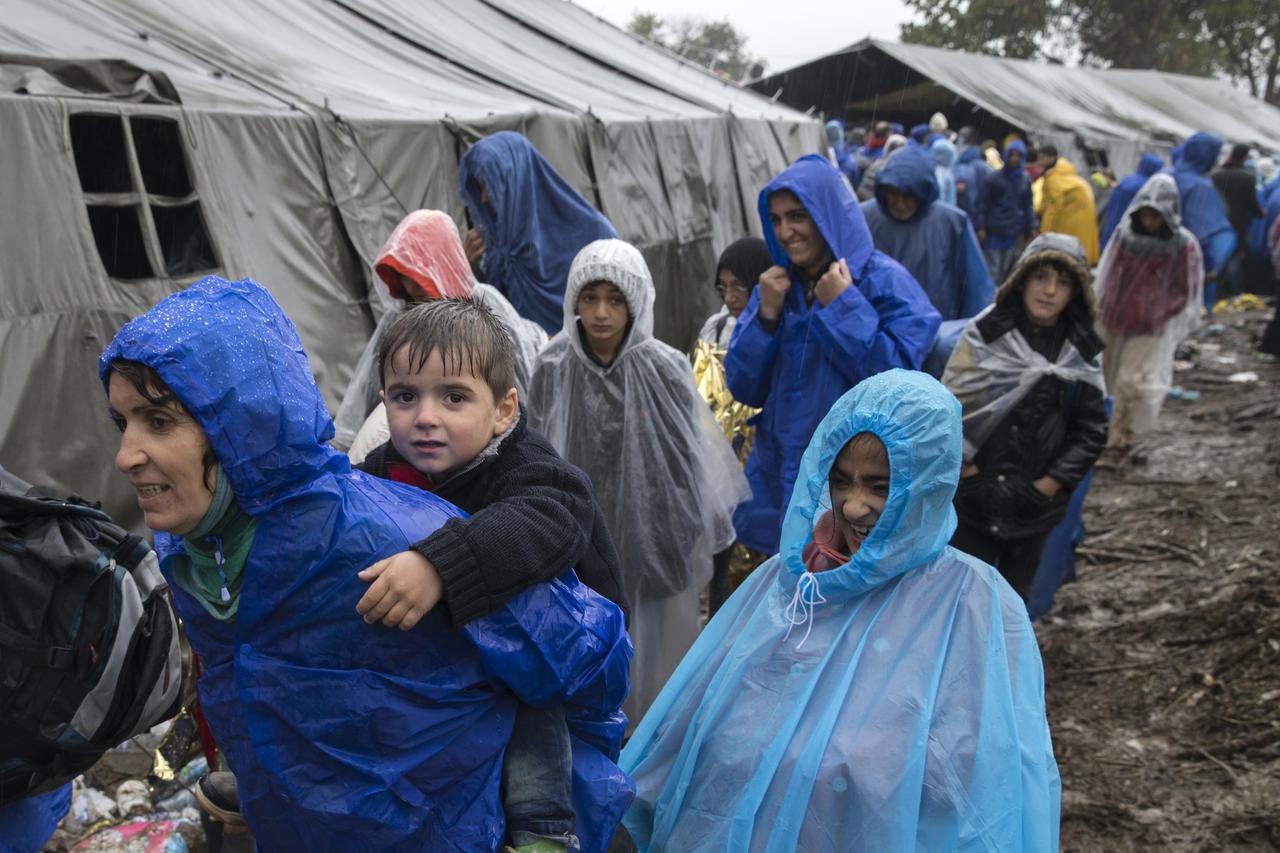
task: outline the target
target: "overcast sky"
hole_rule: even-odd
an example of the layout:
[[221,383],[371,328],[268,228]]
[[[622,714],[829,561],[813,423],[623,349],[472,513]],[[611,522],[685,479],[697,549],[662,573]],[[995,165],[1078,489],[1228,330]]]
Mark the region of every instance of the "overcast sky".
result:
[[624,28],[635,11],[652,12],[664,18],[695,17],[711,20],[727,19],[748,38],[747,51],[767,59],[769,71],[779,71],[849,45],[868,36],[896,41],[900,24],[912,18],[900,0],[774,0],[765,3],[760,0],[683,0],[574,0],[577,4]]

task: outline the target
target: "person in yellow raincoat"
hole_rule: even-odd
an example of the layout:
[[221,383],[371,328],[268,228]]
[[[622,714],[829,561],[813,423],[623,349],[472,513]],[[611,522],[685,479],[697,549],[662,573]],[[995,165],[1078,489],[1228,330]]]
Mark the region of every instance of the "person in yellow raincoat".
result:
[[1039,198],[1035,200],[1035,211],[1039,218],[1041,233],[1063,233],[1076,237],[1083,247],[1090,267],[1097,263],[1100,255],[1098,224],[1093,192],[1088,182],[1080,176],[1074,165],[1068,160],[1059,156],[1055,146],[1043,144],[1040,148],[1040,160],[1044,168]]
[[[710,316],[701,330],[692,355],[695,380],[699,393],[711,408],[714,417],[732,446],[740,464],[744,464],[750,452],[755,430],[750,421],[760,411],[734,399],[725,380],[724,359],[738,317],[745,308],[761,274],[773,264],[765,240],[748,236],[730,244],[719,257],[714,286],[723,303],[721,310]],[[768,555],[755,555],[739,543],[715,555],[713,576],[709,591],[709,611],[713,615],[730,593]]]

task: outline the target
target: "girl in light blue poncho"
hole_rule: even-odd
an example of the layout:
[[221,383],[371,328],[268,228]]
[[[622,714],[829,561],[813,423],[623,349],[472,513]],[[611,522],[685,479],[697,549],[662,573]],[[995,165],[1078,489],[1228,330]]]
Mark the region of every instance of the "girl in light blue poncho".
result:
[[951,504],[959,474],[962,438],[959,404],[939,383],[922,373],[893,370],[865,380],[839,400],[819,426],[803,458],[782,531],[781,551],[752,575],[712,620],[658,697],[622,754],[621,765],[635,780],[638,795],[624,821],[641,850],[826,851],[1057,850],[1060,784],[1044,712],[1042,665],[1023,602],[990,566],[946,546],[957,522]]

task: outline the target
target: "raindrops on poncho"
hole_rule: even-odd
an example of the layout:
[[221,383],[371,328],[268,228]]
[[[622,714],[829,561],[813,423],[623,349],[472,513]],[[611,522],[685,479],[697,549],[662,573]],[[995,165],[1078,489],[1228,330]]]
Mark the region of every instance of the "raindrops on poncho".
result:
[[[612,762],[626,725],[618,709],[626,692],[630,650],[620,609],[580,584],[572,572],[522,593],[493,614],[455,630],[437,607],[407,633],[364,623],[354,608],[367,585],[356,577],[359,569],[410,547],[462,511],[421,490],[351,471],[347,458],[327,444],[334,431],[295,328],[266,290],[253,281],[230,282],[211,276],[173,295],[123,327],[99,359],[104,386],[117,359],[152,366],[203,430],[241,508],[258,522],[234,621],[218,621],[178,586],[173,601],[204,667],[199,685],[202,709],[237,779],[240,808],[262,850],[333,850],[336,839],[358,839],[360,849],[392,851],[495,850],[504,836],[499,777],[517,703],[564,706],[574,741],[575,805],[586,847],[602,851],[612,831],[611,821],[629,802],[629,783]],[[175,561],[187,559],[180,539],[158,532],[154,542],[167,578]]]
[[[751,575],[707,626],[630,740],[620,760],[637,785],[637,799],[623,820],[641,851],[710,850],[828,853],[835,851],[1057,850],[1060,784],[1044,710],[1042,664],[1024,605],[993,568],[946,546],[957,524],[951,502],[958,481],[961,453],[959,406],[937,381],[918,372],[893,370],[863,381],[834,405],[807,448],[783,527],[781,552]],[[852,560],[827,571],[807,573],[803,556],[830,504],[828,475],[841,448],[862,431],[879,436],[890,459],[890,492],[881,517]]]
[[[621,559],[624,588],[632,607],[630,629],[636,648],[632,691],[625,708],[637,720],[694,639],[699,628],[698,595],[712,574],[712,555],[734,542],[731,513],[749,490],[731,448],[696,389],[687,357],[653,337],[654,283],[639,250],[619,240],[601,240],[586,246],[575,261],[568,279],[561,331],[541,354],[531,382],[528,410],[531,427],[543,433],[565,458],[588,473]],[[631,326],[614,360],[606,367],[586,352],[576,313],[578,295],[587,284],[610,281],[626,296]]]

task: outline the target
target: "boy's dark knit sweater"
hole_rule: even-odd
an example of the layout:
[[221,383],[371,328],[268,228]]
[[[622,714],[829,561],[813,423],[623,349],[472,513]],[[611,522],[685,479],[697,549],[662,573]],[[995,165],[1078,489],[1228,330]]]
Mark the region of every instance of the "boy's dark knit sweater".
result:
[[[433,564],[441,577],[444,590],[442,604],[455,628],[495,611],[517,594],[539,583],[551,581],[572,567],[584,584],[629,612],[622,589],[619,559],[586,474],[560,457],[544,436],[527,428],[523,406],[515,427],[480,454],[484,459],[435,488],[433,493],[471,514],[469,518],[452,520],[413,547]],[[389,466],[406,464],[389,441],[369,453],[358,468],[367,473],[390,480]]]

